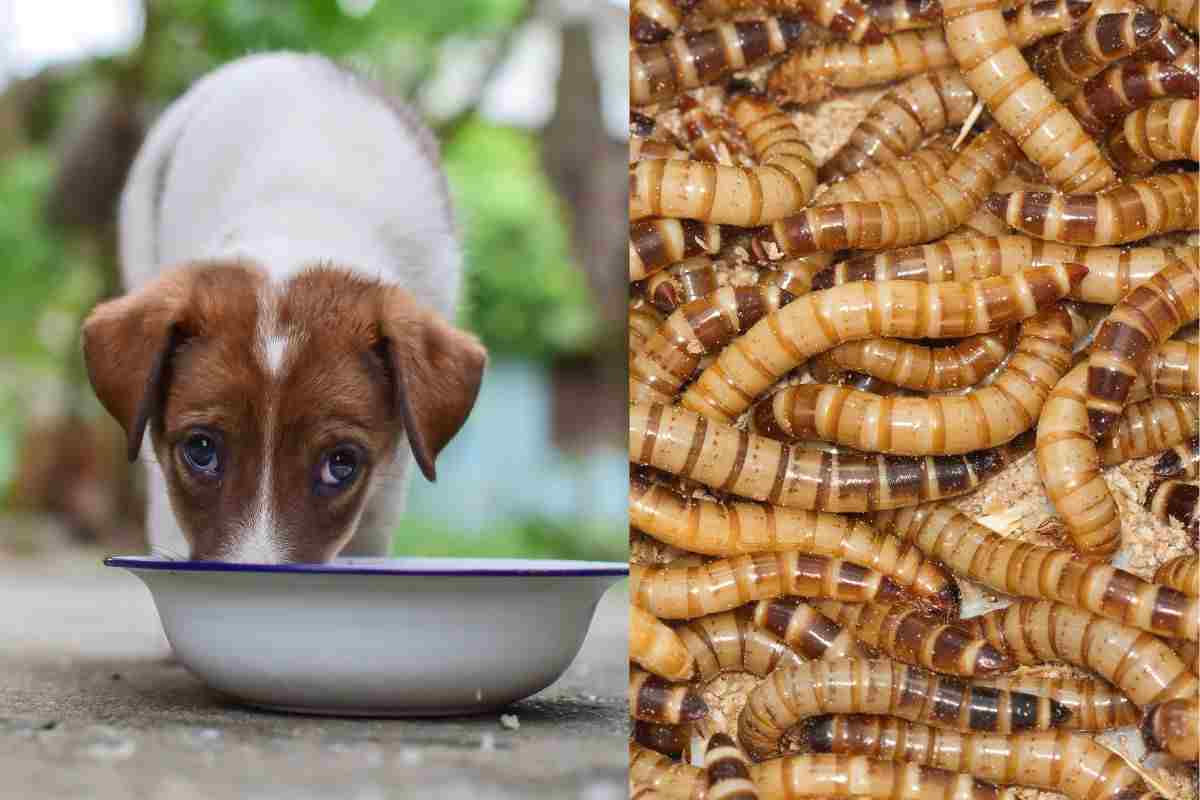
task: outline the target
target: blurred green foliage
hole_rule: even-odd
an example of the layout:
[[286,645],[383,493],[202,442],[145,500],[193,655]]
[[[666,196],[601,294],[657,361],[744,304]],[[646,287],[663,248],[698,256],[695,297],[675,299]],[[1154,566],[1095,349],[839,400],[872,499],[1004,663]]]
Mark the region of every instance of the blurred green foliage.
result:
[[514,557],[628,561],[627,537],[618,525],[615,530],[612,522],[571,522],[545,517],[529,517],[489,529],[484,535],[457,531],[447,531],[443,523],[418,519],[406,519],[398,528],[393,543],[393,556],[456,557],[484,558],[499,557]]

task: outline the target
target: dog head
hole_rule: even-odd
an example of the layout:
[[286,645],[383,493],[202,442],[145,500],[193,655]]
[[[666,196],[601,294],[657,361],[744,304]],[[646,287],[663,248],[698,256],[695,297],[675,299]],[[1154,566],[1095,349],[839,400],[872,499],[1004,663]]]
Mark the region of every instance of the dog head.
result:
[[395,469],[397,451],[405,440],[422,472],[433,481],[437,455],[463,425],[475,401],[487,356],[475,338],[454,328],[404,290],[333,268],[312,268],[281,284],[270,282],[262,269],[239,263],[205,263],[174,269],[137,291],[98,306],[83,325],[83,347],[89,378],[101,403],[126,429],[130,459],[138,457],[146,430],[165,478],[174,512],[196,559],[269,562],[322,562],[333,558],[351,538],[373,486]]

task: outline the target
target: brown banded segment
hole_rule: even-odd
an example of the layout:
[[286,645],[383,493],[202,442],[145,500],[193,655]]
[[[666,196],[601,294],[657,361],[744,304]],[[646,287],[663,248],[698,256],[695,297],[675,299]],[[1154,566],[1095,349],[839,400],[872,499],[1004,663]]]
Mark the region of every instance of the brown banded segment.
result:
[[1142,707],[1180,697],[1195,697],[1200,690],[1200,681],[1169,647],[1156,637],[1081,609],[1053,602],[1019,599],[1010,606],[961,622],[964,626],[981,635],[999,649],[1008,651],[1017,663],[1027,665],[1055,661],[1064,661],[1094,672],[1111,682],[1135,703]]
[[802,743],[814,752],[866,756],[900,762],[909,762],[966,774],[1000,784],[1032,787],[1060,793],[1074,800],[1126,800],[1151,793],[1139,773],[1116,754],[1084,735],[1066,731],[1034,732],[1003,736],[983,733],[963,733],[893,718],[859,715],[832,715],[812,718],[802,728]]
[[857,713],[882,714],[964,730],[983,730],[996,733],[1009,733],[1027,727],[1042,729],[1059,726],[1066,721],[1067,711],[1053,700],[976,686],[960,679],[937,676],[922,669],[885,660],[845,660],[809,662],[796,667],[776,670],[751,691],[738,722],[739,740],[756,759],[776,753],[785,732],[812,716],[833,713]]
[[1194,539],[1200,526],[1197,510],[1200,499],[1200,487],[1194,484],[1168,480],[1152,484],[1148,491],[1144,505],[1160,521],[1176,520],[1192,531]]
[[1151,750],[1163,750],[1184,762],[1194,763],[1200,760],[1200,702],[1194,697],[1171,700],[1148,709],[1141,726],[1141,731],[1147,748]]
[[1200,437],[1194,436],[1185,442],[1178,445],[1163,454],[1155,464],[1153,469],[1156,476],[1160,478],[1172,478],[1195,479],[1200,476]]
[[[1051,285],[1059,298],[1080,281],[1087,270],[1074,264],[1030,270],[1019,275],[987,279],[967,284],[941,284],[934,286],[900,281],[850,284],[806,295],[763,319],[731,343],[682,395],[682,406],[722,421],[733,420],[778,379],[810,357],[845,342],[874,337],[941,338],[986,333],[1036,313],[1032,298],[1050,295],[1034,285]],[[930,307],[940,308],[941,314],[930,314]]]
[[1061,100],[1067,100],[1078,91],[1086,80],[1098,74],[1111,64],[1135,52],[1152,40],[1159,32],[1161,24],[1158,16],[1144,9],[1137,11],[1096,15],[1054,39],[1041,42],[1029,52],[1030,64],[1039,77],[1045,81],[1055,96]]
[[1126,405],[1105,440],[1099,446],[1100,464],[1105,467],[1148,456],[1178,444],[1200,431],[1200,410],[1195,401],[1169,397],[1155,397]]
[[[703,417],[675,406],[638,403],[630,407],[630,459],[740,496],[789,507],[822,511],[859,512],[915,504],[968,491],[995,474],[1026,451],[1029,444],[1020,437],[1004,448],[961,456],[908,457],[883,454],[833,453],[784,444],[716,423],[702,425]],[[653,430],[646,425],[659,417],[663,423]],[[691,457],[703,447],[704,458]],[[745,461],[737,460],[744,451]],[[653,446],[647,437],[653,434]]]
[[672,758],[679,758],[690,746],[691,731],[690,726],[681,725],[677,726],[653,723],[642,720],[634,720],[632,738],[639,745]]
[[716,291],[719,287],[717,276],[716,264],[710,256],[702,255],[681,261],[648,277],[643,284],[643,297],[661,312],[668,314],[680,306],[695,301]]
[[[1087,406],[1091,435],[1098,440],[1108,431],[1126,403],[1133,380],[1146,365],[1149,355],[1183,325],[1197,318],[1200,313],[1200,266],[1179,261],[1166,266],[1150,280],[1131,291],[1114,309],[1098,330],[1089,355],[1087,384],[1088,388]],[[1197,200],[1192,197],[1190,217],[1194,226]],[[1194,193],[1198,186],[1193,178],[1191,185]]]
[[865,657],[866,653],[856,641],[853,635],[807,603],[795,597],[778,597],[760,601],[754,606],[753,619],[755,625],[774,634],[795,651],[806,658],[812,660]]
[[876,571],[847,564],[841,560],[792,552],[760,553],[720,559],[698,566],[687,567],[631,565],[631,599],[633,604],[662,619],[689,619],[730,610],[750,602],[782,595],[844,599],[854,602],[901,597],[900,588]]
[[747,501],[719,502],[698,497],[682,497],[676,492],[634,474],[630,482],[629,509],[631,525],[663,542],[685,550],[716,556],[728,556],[764,551],[792,550],[844,559],[876,570],[931,605],[956,615],[959,602],[959,590],[952,576],[910,544],[842,515],[794,509]]
[[945,624],[944,619],[910,603],[875,602],[863,605],[826,600],[814,603],[817,610],[851,632],[864,644],[899,661],[944,673],[970,677],[1011,670],[1015,665],[1009,658],[982,639],[959,627]]
[[1109,151],[1116,165],[1129,173],[1142,174],[1152,171],[1159,162],[1179,160],[1200,161],[1200,113],[1195,102],[1187,100],[1159,100],[1126,115],[1121,126],[1108,137]]
[[[1154,576],[1155,583],[1170,587],[1190,597],[1200,597],[1200,556],[1193,554],[1179,556],[1169,560],[1160,565]],[[1195,497],[1193,493],[1193,503]]]
[[1135,705],[1123,694],[1109,683],[1097,678],[1052,677],[1024,674],[1010,674],[975,678],[976,685],[984,685],[1053,699],[1067,709],[1070,715],[1062,727],[1081,730],[1103,730],[1127,726],[1137,721],[1140,713]]
[[699,796],[704,791],[705,781],[703,770],[686,763],[677,762],[670,758],[645,747],[632,740],[629,743],[629,762],[628,775],[631,784],[640,790],[647,789],[660,792],[666,796],[674,798],[690,798]]
[[877,798],[881,800],[998,800],[999,793],[996,787],[970,777],[930,767],[882,761],[860,756],[791,754],[753,765],[752,773],[764,797],[784,798],[823,797],[837,798],[850,797]]
[[930,557],[938,560],[960,574],[1004,594],[1057,601],[1079,607],[1136,628],[1163,636],[1173,636],[1195,640],[1200,637],[1200,604],[1167,587],[1158,586],[1096,559],[1082,558],[1072,551],[1036,545],[999,535],[947,504],[930,504],[873,515],[872,524],[920,547]]
[[635,606],[630,606],[629,657],[648,671],[669,681],[681,681],[691,678],[695,670],[695,665],[689,652],[674,632],[645,611]]
[[760,795],[750,775],[750,765],[749,760],[730,736],[723,733],[714,733],[705,744],[704,763],[707,792],[705,796],[707,800],[758,800]]
[[782,665],[802,664],[802,659],[784,642],[771,632],[754,625],[749,608],[740,609],[710,614],[691,620],[674,630],[697,665],[697,676],[702,681],[708,681],[724,672],[744,672],[763,677]]
[[1140,107],[1155,99],[1164,98],[1179,98],[1195,100],[1200,92],[1200,81],[1194,71],[1190,72],[1179,66],[1162,60],[1149,62],[1126,61],[1116,64],[1086,82],[1080,91],[1070,101],[1071,110],[1090,133],[1097,134],[1106,130]]
[[705,224],[692,220],[666,219],[649,219],[630,223],[629,246],[630,281],[641,280],[673,264],[706,253],[714,253],[721,248],[721,232],[719,226]]
[[631,716],[635,719],[657,723],[677,725],[705,718],[710,712],[698,690],[689,684],[674,684],[639,668],[630,666],[628,697]]

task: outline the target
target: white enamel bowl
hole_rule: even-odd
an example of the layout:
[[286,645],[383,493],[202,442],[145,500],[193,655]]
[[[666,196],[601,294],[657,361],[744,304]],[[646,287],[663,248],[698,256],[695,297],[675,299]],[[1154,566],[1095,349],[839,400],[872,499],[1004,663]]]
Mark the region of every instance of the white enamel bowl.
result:
[[327,565],[264,565],[171,561],[154,558],[112,557],[104,563],[134,572],[150,589],[167,637],[181,663],[207,685],[250,705],[291,712],[359,716],[431,716],[476,713],[501,707],[545,689],[565,671],[578,652],[601,594],[629,571],[625,563],[502,559],[343,559]]

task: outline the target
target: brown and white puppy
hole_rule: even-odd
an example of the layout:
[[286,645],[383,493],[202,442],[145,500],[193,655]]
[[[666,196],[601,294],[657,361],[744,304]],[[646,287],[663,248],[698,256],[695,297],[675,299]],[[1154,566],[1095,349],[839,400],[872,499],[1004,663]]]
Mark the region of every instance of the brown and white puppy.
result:
[[267,54],[241,59],[205,77],[169,108],[155,125],[133,168],[123,195],[120,224],[122,269],[129,294],[96,307],[84,326],[82,346],[96,396],[128,433],[129,456],[147,463],[151,548],[177,557],[266,563],[327,561],[342,551],[383,556],[403,505],[411,453],[427,478],[434,480],[436,455],[461,428],[476,399],[486,358],[479,341],[447,323],[457,303],[462,258],[435,143],[407,109],[385,99],[361,79],[318,56]]

